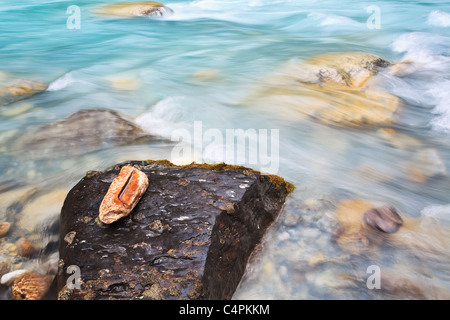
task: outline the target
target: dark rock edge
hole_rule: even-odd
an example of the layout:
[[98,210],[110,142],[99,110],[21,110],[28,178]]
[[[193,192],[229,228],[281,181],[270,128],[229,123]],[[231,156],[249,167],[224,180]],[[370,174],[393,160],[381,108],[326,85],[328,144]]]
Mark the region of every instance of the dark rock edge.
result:
[[[246,191],[241,200],[245,205],[236,207],[242,212],[238,216],[244,217],[244,221],[235,219],[235,215],[229,215],[225,211],[217,216],[211,234],[210,244],[202,276],[193,279],[195,285],[201,281],[198,292],[195,296],[188,298],[201,299],[231,299],[245,271],[248,262],[254,254],[267,229],[279,215],[284,204],[286,196],[295,189],[294,185],[275,175],[265,175],[250,168],[222,163],[218,164],[202,164],[192,163],[188,165],[175,165],[167,160],[146,160],[144,161],[126,161],[111,167],[103,171],[88,171],[85,178],[80,181],[94,177],[99,174],[120,170],[123,165],[131,165],[139,169],[154,164],[185,169],[194,168],[201,168],[214,171],[236,171],[247,176],[257,176],[256,182]],[[73,299],[72,295],[63,285],[69,276],[60,270],[56,278],[57,285],[58,299]],[[265,201],[251,201],[255,198],[260,200],[262,195],[266,196],[265,192],[271,192],[271,198],[274,203],[270,204],[270,214],[267,213]],[[228,250],[217,250],[227,236],[231,238],[227,242]],[[245,241],[234,241],[233,236],[237,233],[242,234]],[[60,235],[60,243],[64,243],[64,229]],[[251,214],[258,211],[262,210],[267,214],[259,215]],[[220,268],[215,267],[220,260]],[[232,255],[226,258],[227,254]],[[245,243],[244,248],[241,243]],[[230,229],[234,232],[229,233]]]

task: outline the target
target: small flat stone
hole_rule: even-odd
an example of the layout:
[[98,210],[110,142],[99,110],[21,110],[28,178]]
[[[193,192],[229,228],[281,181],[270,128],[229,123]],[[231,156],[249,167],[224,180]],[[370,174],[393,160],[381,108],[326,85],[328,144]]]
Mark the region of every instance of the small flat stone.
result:
[[393,233],[397,232],[399,228],[403,225],[403,220],[397,212],[395,208],[391,206],[383,206],[367,210],[364,214],[364,221],[370,226],[376,229],[386,233]]
[[16,249],[18,254],[23,257],[28,257],[32,256],[35,250],[34,245],[28,240],[24,238],[20,238],[20,239],[16,241],[15,246],[16,244]]
[[10,230],[10,226],[11,226],[9,222],[0,222],[0,237],[4,237],[9,231]]

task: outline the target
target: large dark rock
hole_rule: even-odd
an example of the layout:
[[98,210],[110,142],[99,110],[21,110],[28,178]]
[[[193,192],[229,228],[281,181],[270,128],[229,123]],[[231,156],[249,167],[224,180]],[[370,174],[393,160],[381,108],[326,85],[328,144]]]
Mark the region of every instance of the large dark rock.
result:
[[[240,281],[249,258],[269,226],[277,217],[289,192],[293,190],[293,186],[277,176],[263,175],[251,169],[223,164],[176,166],[167,161],[134,161],[117,165],[103,172],[89,172],[69,193],[63,205],[60,220],[60,260],[57,278],[58,299],[230,299]],[[132,165],[145,173],[149,180],[148,189],[130,215],[110,225],[102,225],[97,218],[101,202],[113,180],[124,165]],[[72,288],[67,268],[72,265],[78,266],[82,280],[80,289]]]

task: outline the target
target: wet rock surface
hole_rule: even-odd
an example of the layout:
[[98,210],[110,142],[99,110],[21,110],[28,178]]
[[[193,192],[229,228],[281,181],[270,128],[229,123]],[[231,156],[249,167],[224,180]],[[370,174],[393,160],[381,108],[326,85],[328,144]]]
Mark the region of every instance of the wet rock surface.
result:
[[[90,172],[69,192],[62,209],[60,223],[60,259],[57,280],[58,299],[230,299],[239,283],[244,272],[248,261],[269,226],[277,217],[292,186],[279,177],[263,175],[248,168],[220,164],[216,165],[200,165],[176,166],[166,161],[134,161],[120,164],[101,172]],[[131,214],[110,225],[101,224],[97,219],[101,202],[114,178],[118,175],[122,166],[133,166],[146,174],[150,185]],[[79,267],[81,280],[79,289],[72,287],[67,268],[72,265]]]

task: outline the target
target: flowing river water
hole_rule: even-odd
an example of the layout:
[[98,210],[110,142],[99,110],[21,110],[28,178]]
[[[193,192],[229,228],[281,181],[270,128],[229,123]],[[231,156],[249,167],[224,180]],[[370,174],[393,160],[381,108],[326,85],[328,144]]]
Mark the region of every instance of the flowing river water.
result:
[[[101,15],[95,10],[109,1],[48,1],[24,0],[19,4],[0,0],[0,88],[17,79],[32,79],[48,85],[44,92],[16,101],[7,101],[0,106],[0,222],[11,222],[11,231],[0,239],[0,264],[5,270],[32,269],[53,275],[58,262],[54,225],[67,192],[90,170],[102,170],[124,160],[167,159],[175,163],[204,162],[228,162],[279,175],[295,185],[296,189],[289,197],[280,217],[269,231],[234,295],[234,299],[363,299],[446,298],[450,297],[450,11],[447,1],[313,1],[223,0],[169,1],[164,3],[174,14],[160,18],[121,18]],[[97,108],[114,110],[134,121],[143,131],[159,139],[139,144],[101,145],[95,148],[74,150],[77,141],[57,140],[31,145],[21,143],[19,136],[81,110]],[[372,89],[383,108],[397,98],[401,105],[387,121],[369,120],[366,115],[347,122],[362,108],[378,108],[364,102],[372,98],[331,86],[327,89],[312,89],[301,78],[314,58],[336,53],[365,52],[397,64],[382,68],[362,85]],[[363,234],[358,240],[341,238],[339,212],[349,202],[353,208],[368,203],[393,206],[406,223],[396,235],[381,234],[368,247]],[[356,111],[349,116],[315,109],[320,104],[336,103],[353,106]],[[22,237],[30,239],[38,249],[31,258],[18,255],[15,241]],[[240,129],[245,139],[230,140],[226,134]],[[383,283],[380,289],[370,287],[379,272]],[[2,300],[11,298],[3,287]],[[189,147],[180,147],[180,136]]]

